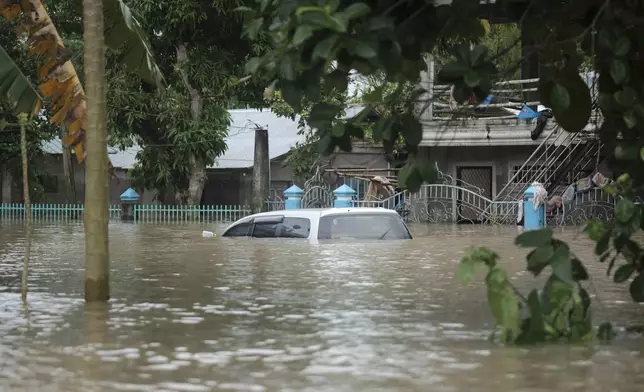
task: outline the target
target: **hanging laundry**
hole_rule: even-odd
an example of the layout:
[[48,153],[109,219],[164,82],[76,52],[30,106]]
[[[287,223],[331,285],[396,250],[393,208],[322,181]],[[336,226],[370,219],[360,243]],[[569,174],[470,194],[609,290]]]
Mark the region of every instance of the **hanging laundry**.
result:
[[613,180],[609,179],[599,172],[597,172],[593,175],[592,179],[592,183],[596,186],[602,188],[607,185],[613,182]]
[[563,193],[561,197],[564,202],[569,202],[574,201],[576,194],[576,186],[574,182],[573,184],[569,185]]
[[533,203],[533,207],[536,212],[538,209],[542,204],[546,204],[548,197],[548,192],[542,184],[538,182],[535,182],[531,184],[531,186],[536,188],[534,194]]
[[577,180],[576,185],[576,189],[577,193],[581,193],[589,191],[593,186],[592,179],[590,176]]

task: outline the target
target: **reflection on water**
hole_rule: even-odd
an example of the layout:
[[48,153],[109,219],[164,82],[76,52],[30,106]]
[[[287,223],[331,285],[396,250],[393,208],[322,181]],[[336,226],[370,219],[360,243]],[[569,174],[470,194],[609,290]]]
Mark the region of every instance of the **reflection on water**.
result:
[[[0,225],[0,390],[51,391],[409,391],[640,391],[644,376],[644,339],[623,337],[610,346],[584,347],[501,348],[486,341],[491,319],[486,309],[484,286],[478,283],[465,288],[451,278],[465,246],[484,244],[500,252],[517,285],[526,291],[537,283],[522,271],[525,252],[510,245],[517,230],[511,227],[412,227],[415,240],[363,244],[351,243],[314,245],[298,240],[201,239],[201,227],[156,226],[115,224],[111,226],[112,300],[108,305],[85,305],[82,299],[83,226],[39,226],[34,229],[29,301],[24,307],[19,296],[19,275],[24,241],[21,226]],[[588,290],[596,297],[595,320],[610,318],[624,324],[641,316],[641,308],[629,302],[627,288],[610,283],[601,264],[592,264],[593,283]],[[560,234],[584,260],[592,259],[588,241],[571,229]]]

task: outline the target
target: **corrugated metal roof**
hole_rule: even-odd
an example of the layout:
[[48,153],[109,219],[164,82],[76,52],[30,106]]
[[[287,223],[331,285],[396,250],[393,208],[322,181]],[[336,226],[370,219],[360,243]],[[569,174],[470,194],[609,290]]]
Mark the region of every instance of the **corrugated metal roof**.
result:
[[[298,135],[298,118],[294,121],[288,118],[277,116],[268,109],[242,109],[238,110],[230,110],[231,122],[229,129],[229,135],[226,139],[228,150],[209,168],[246,168],[253,165],[253,161],[255,130],[257,126],[264,127],[268,130],[269,140],[269,155],[271,159],[284,155],[298,142],[304,141],[304,135]],[[136,161],[136,154],[141,149],[137,146],[121,151],[113,147],[108,147],[108,153],[114,167],[126,169],[131,169]],[[42,143],[44,153],[62,154],[62,145],[60,139],[58,138]]]

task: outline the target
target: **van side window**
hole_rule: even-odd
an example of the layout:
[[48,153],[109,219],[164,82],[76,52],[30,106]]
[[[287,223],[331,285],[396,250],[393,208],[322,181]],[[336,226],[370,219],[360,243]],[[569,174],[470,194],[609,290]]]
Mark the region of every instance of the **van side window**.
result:
[[263,222],[255,224],[252,237],[259,238],[308,238],[310,230],[311,223],[309,219],[305,218],[285,217],[282,223],[267,223]]
[[250,222],[243,222],[233,227],[226,232],[224,236],[229,237],[231,237],[248,236],[249,232]]

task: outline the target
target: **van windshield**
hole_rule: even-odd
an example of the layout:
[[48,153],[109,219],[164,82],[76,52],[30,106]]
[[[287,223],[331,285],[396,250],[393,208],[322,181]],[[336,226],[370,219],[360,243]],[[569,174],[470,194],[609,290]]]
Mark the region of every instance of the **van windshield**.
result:
[[321,217],[319,222],[318,239],[322,240],[327,239],[341,239],[348,238],[382,240],[395,239],[411,239],[412,237],[403,221],[398,215],[373,213],[373,214],[362,213],[329,215]]

